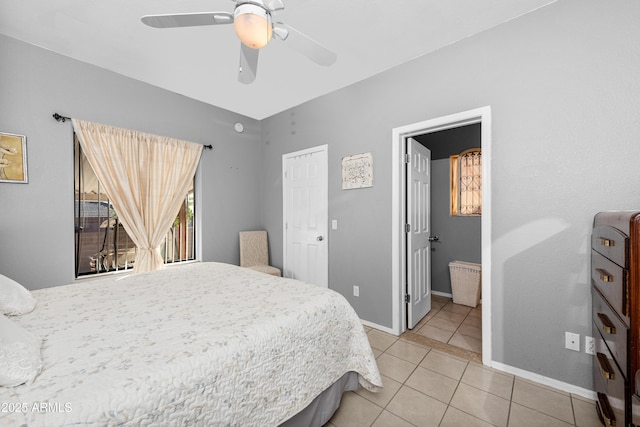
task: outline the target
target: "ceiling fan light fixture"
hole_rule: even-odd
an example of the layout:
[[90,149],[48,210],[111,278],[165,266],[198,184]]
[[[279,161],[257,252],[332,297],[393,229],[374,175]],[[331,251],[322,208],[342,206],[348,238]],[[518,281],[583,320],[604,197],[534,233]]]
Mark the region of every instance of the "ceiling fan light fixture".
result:
[[269,12],[256,4],[242,4],[237,6],[234,12],[234,28],[237,35],[241,42],[247,46],[254,49],[258,49],[267,45],[272,37],[272,27],[271,16]]

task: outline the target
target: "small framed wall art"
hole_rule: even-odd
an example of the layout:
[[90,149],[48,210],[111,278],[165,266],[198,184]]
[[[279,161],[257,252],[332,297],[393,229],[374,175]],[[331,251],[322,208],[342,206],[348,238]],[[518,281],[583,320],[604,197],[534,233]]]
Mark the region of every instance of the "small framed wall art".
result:
[[26,136],[0,132],[0,183],[28,183],[27,167]]
[[373,186],[373,162],[372,153],[365,153],[344,157],[342,160],[342,189],[353,189],[371,187]]

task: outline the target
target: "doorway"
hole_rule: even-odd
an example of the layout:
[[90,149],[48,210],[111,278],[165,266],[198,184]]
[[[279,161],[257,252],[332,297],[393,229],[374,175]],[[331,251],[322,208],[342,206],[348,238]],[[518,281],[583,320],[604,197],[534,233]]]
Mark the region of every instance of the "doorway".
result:
[[404,161],[406,153],[406,139],[416,136],[477,123],[481,124],[481,144],[483,152],[482,174],[483,178],[483,192],[482,197],[483,211],[481,219],[482,285],[482,358],[484,364],[489,365],[491,360],[491,290],[490,286],[491,268],[491,249],[490,245],[491,227],[491,163],[491,111],[489,106],[412,124],[393,129],[392,147],[392,283],[393,333],[399,335],[407,330],[407,305],[405,301],[407,279],[406,222],[406,187],[404,167]]
[[283,276],[324,287],[328,287],[328,245],[327,232],[328,210],[328,145],[324,145],[286,154],[282,156],[283,193]]
[[[474,265],[456,263],[454,276],[450,275],[450,262],[457,261],[481,264],[481,216],[473,198],[465,198],[464,202],[452,195],[452,191],[459,191],[458,186],[453,187],[452,180],[469,183],[468,178],[463,180],[451,170],[454,166],[458,167],[460,162],[452,163],[452,156],[459,158],[460,154],[469,150],[481,148],[481,123],[475,123],[407,138],[430,151],[430,193],[428,213],[431,245],[427,253],[430,275],[423,281],[431,284],[431,293],[432,307],[428,314],[419,319],[412,316],[411,303],[408,308],[408,327],[412,333],[453,346],[481,354],[482,350],[481,317],[481,305],[470,307],[475,304],[474,288],[479,293],[480,276]],[[477,167],[464,169],[466,174],[472,171],[481,177],[481,156],[472,156],[477,162]],[[411,191],[407,195],[408,212],[411,205]],[[407,174],[407,182],[413,186],[413,180]],[[408,255],[408,263],[412,263],[412,256]],[[408,279],[410,284],[414,282],[409,274]],[[408,245],[413,236],[407,237]],[[453,276],[457,283],[452,285]],[[413,253],[408,249],[407,254]]]

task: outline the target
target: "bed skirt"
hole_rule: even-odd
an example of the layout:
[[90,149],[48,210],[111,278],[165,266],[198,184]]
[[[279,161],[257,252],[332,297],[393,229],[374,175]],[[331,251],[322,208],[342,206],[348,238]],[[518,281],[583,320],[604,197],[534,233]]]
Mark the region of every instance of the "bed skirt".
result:
[[337,381],[314,399],[310,405],[290,419],[282,424],[281,427],[311,427],[322,426],[328,422],[339,407],[342,395],[346,391],[353,391],[357,390],[359,386],[357,373],[352,371],[345,374]]

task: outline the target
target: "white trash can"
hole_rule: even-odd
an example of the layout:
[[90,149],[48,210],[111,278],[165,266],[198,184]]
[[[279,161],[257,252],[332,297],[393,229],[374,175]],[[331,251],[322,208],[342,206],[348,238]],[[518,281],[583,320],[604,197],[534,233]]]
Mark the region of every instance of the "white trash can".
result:
[[451,279],[451,284],[453,299],[453,303],[475,307],[479,304],[481,291],[481,264],[459,261],[454,261],[449,263],[449,267]]

